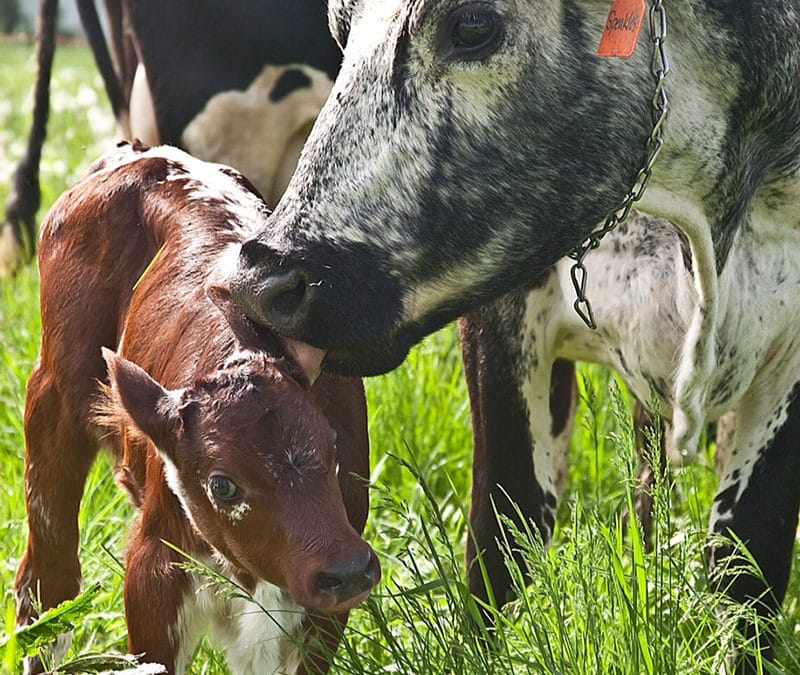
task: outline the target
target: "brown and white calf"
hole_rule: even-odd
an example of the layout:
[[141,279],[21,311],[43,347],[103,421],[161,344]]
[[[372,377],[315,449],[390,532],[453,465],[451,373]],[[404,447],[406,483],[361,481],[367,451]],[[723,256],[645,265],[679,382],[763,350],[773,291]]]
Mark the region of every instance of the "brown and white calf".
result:
[[[227,167],[202,163],[175,149],[125,146],[96,163],[87,177],[59,199],[43,226],[40,242],[42,349],[28,386],[26,409],[26,495],[30,536],[16,581],[19,624],[31,622],[38,606],[46,609],[78,594],[82,579],[78,555],[78,511],[86,477],[100,447],[108,444],[116,454],[116,477],[141,513],[128,548],[125,596],[130,651],[165,665],[170,672],[184,672],[200,636],[208,630],[226,650],[235,673],[303,672],[300,651],[318,669],[327,670],[326,654],[337,645],[350,609],[367,597],[381,573],[372,549],[360,537],[368,511],[367,487],[357,476],[369,475],[364,391],[360,380],[321,375],[312,387],[284,345],[268,330],[254,326],[233,304],[227,291],[213,282],[237,256],[240,245],[264,220],[268,207],[242,176]],[[211,566],[250,592],[259,605],[218,596],[178,563],[187,561],[165,541]],[[43,665],[32,660],[26,669],[36,673]]]

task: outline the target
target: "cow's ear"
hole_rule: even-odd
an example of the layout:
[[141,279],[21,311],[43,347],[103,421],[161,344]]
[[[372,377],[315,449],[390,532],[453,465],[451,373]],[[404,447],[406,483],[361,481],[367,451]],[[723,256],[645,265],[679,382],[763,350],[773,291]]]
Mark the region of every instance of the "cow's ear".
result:
[[206,289],[207,295],[224,316],[240,348],[251,351],[258,352],[265,351],[272,354],[283,354],[283,348],[279,340],[271,330],[255,323],[244,314],[234,301],[227,286],[215,284],[211,284]]
[[353,13],[356,0],[330,0],[328,4],[328,18],[329,30],[343,52],[344,51],[351,27]]
[[103,348],[102,352],[108,368],[110,384],[116,404],[121,407],[139,430],[153,441],[159,450],[170,455],[176,446],[176,440],[183,426],[180,408],[181,391],[169,391],[156,382],[144,369],[107,349]]

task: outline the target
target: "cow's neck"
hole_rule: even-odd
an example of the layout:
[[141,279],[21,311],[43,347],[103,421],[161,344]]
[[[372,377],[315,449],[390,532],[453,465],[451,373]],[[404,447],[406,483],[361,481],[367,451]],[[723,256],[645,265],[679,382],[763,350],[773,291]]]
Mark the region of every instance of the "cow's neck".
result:
[[[798,211],[797,169],[800,146],[797,104],[793,89],[797,87],[800,58],[776,60],[776,54],[742,53],[753,48],[743,38],[741,21],[747,15],[755,19],[754,5],[748,0],[728,9],[715,9],[711,4],[689,0],[669,6],[669,48],[671,69],[667,82],[670,114],[665,133],[665,146],[654,171],[652,183],[639,207],[644,211],[671,221],[686,234],[690,244],[697,303],[680,357],[676,381],[674,438],[677,449],[692,455],[702,428],[702,410],[708,401],[707,381],[716,360],[715,348],[718,323],[718,278],[738,233],[749,228],[774,228],[791,224]],[[790,26],[778,25],[770,36],[772,40],[788,39]],[[767,30],[764,25],[749,26],[752,35]],[[721,22],[721,11],[737,14]],[[777,184],[788,185],[788,190],[775,190]]]
[[[757,214],[769,212],[770,219],[794,225],[800,205],[800,182],[797,175],[800,155],[800,50],[796,46],[797,27],[790,22],[793,13],[776,10],[765,12],[750,0],[734,3],[687,1],[669,3],[667,45],[671,69],[666,84],[670,106],[664,149],[654,171],[653,186],[641,204],[642,210],[676,223],[682,229],[711,229],[717,271],[723,268],[736,233],[743,227],[756,226]],[[641,39],[648,40],[646,27]]]

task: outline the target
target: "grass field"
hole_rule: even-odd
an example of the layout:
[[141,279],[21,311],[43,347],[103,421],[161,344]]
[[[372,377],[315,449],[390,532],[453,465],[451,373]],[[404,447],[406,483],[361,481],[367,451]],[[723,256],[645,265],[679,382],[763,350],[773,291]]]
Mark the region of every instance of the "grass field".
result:
[[[571,469],[560,508],[553,546],[545,552],[531,533],[520,533],[519,543],[533,572],[534,582],[498,615],[499,628],[492,649],[471,620],[476,608],[464,585],[463,556],[470,485],[472,439],[456,331],[451,327],[423,342],[397,372],[368,381],[373,492],[371,513],[366,535],[382,561],[384,579],[371,600],[354,612],[332,670],[338,673],[547,673],[683,674],[719,672],[732,621],[718,618],[719,598],[710,592],[704,566],[705,527],[716,486],[712,446],[695,465],[672,474],[670,483],[658,486],[655,547],[652,553],[644,551],[634,529],[624,537],[619,519],[630,501],[634,458],[625,394],[606,371],[593,367],[581,368],[581,402],[573,445]],[[3,672],[19,673],[21,649],[6,646],[13,628],[13,577],[25,544],[22,419],[25,381],[37,355],[39,338],[38,281],[35,266],[29,264],[14,280],[0,280],[0,529],[0,572],[6,621],[0,642]],[[90,477],[80,518],[84,585],[100,584],[89,609],[81,609],[69,658],[90,654],[126,652],[122,596],[125,532],[134,512],[110,479],[109,462],[103,457]],[[78,47],[61,47],[57,53],[50,134],[42,165],[45,208],[113,143],[113,124],[88,51]],[[10,175],[27,133],[33,65],[31,47],[0,44],[0,205],[5,203]],[[800,673],[800,566],[796,566],[785,607],[777,625],[780,663],[768,672]],[[194,661],[192,673],[227,673],[223,657],[202,645]]]

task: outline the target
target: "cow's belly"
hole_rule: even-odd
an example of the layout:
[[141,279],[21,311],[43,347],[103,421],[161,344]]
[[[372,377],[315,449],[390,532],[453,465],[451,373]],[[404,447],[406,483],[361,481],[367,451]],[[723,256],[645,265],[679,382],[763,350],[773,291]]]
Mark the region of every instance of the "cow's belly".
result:
[[[571,308],[575,296],[569,273],[571,261],[561,261],[557,271],[557,281],[563,299],[555,316],[555,351],[559,357],[604,364],[616,369],[637,398],[647,403],[655,391],[663,414],[670,418],[674,401],[676,369],[697,298],[676,231],[666,222],[639,216],[627,228],[606,238],[599,250],[589,255],[587,266],[589,273],[588,292],[598,327],[594,332],[586,327]],[[800,242],[760,239],[752,234],[738,239],[719,280],[719,293],[716,365],[707,390],[706,419],[711,421],[735,406],[755,382],[785,375],[797,352],[796,338],[800,308]]]

